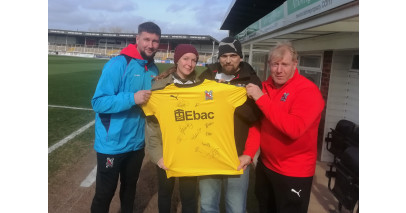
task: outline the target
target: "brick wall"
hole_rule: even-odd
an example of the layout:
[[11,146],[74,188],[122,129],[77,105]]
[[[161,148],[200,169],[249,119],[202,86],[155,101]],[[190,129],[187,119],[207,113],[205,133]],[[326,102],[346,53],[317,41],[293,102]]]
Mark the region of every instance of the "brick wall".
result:
[[[327,103],[328,92],[330,79],[331,67],[332,61],[333,51],[324,51],[322,71],[321,83],[320,90],[325,103]],[[317,142],[318,146],[317,147],[318,155],[317,159],[320,160],[321,156],[321,152],[324,139],[324,131],[326,112],[326,107],[325,107],[322,112],[321,118],[318,131],[318,138]]]

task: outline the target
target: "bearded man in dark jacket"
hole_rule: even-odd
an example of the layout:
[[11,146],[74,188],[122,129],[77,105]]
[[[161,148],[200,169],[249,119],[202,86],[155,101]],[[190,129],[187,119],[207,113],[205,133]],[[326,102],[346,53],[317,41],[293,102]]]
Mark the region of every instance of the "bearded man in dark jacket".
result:
[[[246,200],[249,181],[249,174],[250,168],[249,163],[252,162],[252,154],[253,150],[249,147],[244,147],[248,136],[248,130],[254,123],[260,119],[262,113],[252,99],[248,99],[245,103],[236,109],[234,116],[234,133],[236,146],[240,161],[240,165],[237,169],[244,169],[243,175],[225,175],[207,176],[201,177],[199,183],[201,203],[201,213],[210,212],[221,212],[219,207],[222,184],[224,185],[226,212],[246,212]],[[241,43],[232,37],[226,37],[219,43],[219,62],[208,65],[206,70],[197,78],[202,81],[205,79],[214,80],[225,83],[245,87],[248,83],[252,83],[262,87],[261,81],[256,74],[255,70],[247,63],[242,61],[242,57]]]

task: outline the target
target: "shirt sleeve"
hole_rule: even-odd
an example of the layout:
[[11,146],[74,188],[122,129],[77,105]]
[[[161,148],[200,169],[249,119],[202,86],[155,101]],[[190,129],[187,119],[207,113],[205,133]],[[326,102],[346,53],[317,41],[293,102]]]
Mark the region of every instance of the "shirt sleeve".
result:
[[163,157],[162,136],[160,126],[158,121],[155,116],[147,116],[146,119],[145,135],[146,151],[148,154],[151,161],[156,164],[157,163],[159,159]]
[[157,94],[156,94],[157,92],[156,91],[152,91],[150,98],[147,103],[146,103],[140,106],[144,112],[146,116],[155,115],[156,111],[156,107],[158,107],[159,106]]
[[96,88],[95,93],[91,101],[94,111],[100,113],[116,113],[130,109],[134,104],[135,106],[134,93],[130,92],[119,92],[121,81],[122,76],[121,75],[124,71],[125,67],[122,62],[123,58],[118,57],[110,60],[104,67],[100,78]]
[[228,90],[226,97],[227,98],[229,103],[230,103],[236,108],[239,106],[243,105],[244,103],[247,99],[246,91],[245,87],[240,87],[232,85],[226,85],[232,88]]
[[248,136],[245,144],[245,148],[243,152],[244,155],[248,155],[252,158],[250,159],[254,159],[254,157],[259,148],[260,144],[260,121],[259,121],[249,128]]

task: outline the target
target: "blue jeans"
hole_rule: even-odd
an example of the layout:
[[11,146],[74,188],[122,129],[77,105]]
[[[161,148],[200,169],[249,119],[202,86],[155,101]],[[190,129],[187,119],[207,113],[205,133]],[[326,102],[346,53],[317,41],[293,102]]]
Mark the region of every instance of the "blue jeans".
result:
[[224,175],[206,176],[200,177],[199,181],[199,185],[201,206],[201,213],[220,213],[219,203],[220,205],[221,187],[223,183],[225,195],[225,207],[227,213],[246,213],[246,203],[247,193],[249,182],[249,174],[250,166],[248,166],[242,175],[230,175],[226,176]]

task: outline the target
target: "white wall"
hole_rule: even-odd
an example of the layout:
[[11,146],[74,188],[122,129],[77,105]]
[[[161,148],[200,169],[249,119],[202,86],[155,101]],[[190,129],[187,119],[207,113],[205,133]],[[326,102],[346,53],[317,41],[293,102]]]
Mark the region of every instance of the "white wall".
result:
[[[326,105],[326,115],[324,131],[324,138],[326,137],[328,132],[331,131],[330,128],[334,129],[339,120],[344,119],[351,121],[359,125],[359,71],[350,71],[353,55],[358,53],[357,49],[355,51],[334,51],[333,56],[328,95],[328,99]],[[326,148],[326,143],[323,138],[323,144],[321,156],[321,161],[327,161],[331,162],[333,160],[333,156]]]
[[359,49],[359,32],[355,33],[336,33],[332,34],[309,39],[298,40],[293,42],[292,43],[298,52],[303,51],[329,50],[333,50],[354,49]]

